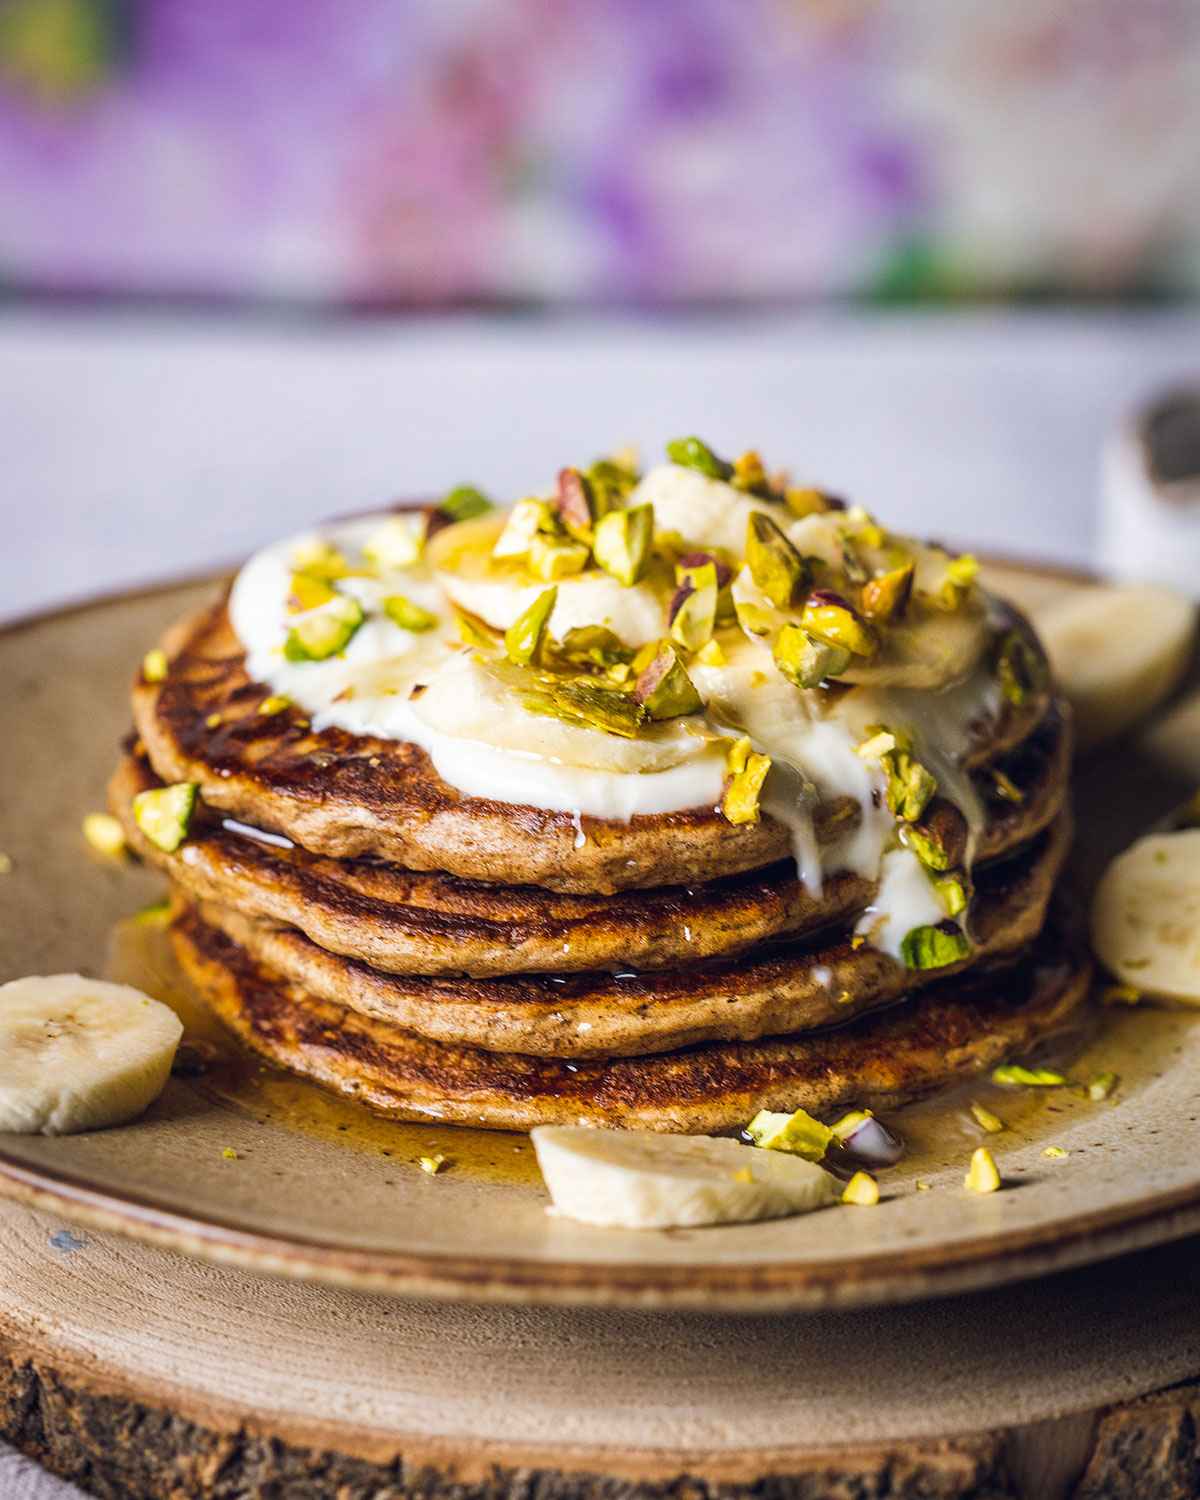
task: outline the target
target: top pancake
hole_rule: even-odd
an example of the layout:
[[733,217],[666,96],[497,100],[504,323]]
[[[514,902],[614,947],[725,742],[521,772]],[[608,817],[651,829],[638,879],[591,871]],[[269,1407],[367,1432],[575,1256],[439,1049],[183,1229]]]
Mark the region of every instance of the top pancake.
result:
[[[268,716],[257,711],[270,690],[248,679],[243,652],[222,601],[173,628],[162,643],[171,664],[162,682],[137,681],[133,695],[134,721],[154,770],[164,781],[195,781],[206,804],[243,821],[280,832],[313,853],[343,858],[376,857],[415,871],[438,870],[468,879],[535,886],[563,892],[598,893],[708,881],[767,866],[791,853],[789,830],[767,815],[755,823],[733,825],[710,806],[634,817],[628,823],[586,818],[582,844],[572,814],[463,796],[438,776],[424,751],[409,743],[358,736],[333,728],[314,733],[300,711],[291,706]],[[1021,743],[1045,713],[1049,695],[1035,693],[1019,711],[1006,705],[1000,718],[980,723],[973,735],[973,760],[981,763]],[[859,810],[848,798],[818,808],[815,833],[824,844],[841,835]]]

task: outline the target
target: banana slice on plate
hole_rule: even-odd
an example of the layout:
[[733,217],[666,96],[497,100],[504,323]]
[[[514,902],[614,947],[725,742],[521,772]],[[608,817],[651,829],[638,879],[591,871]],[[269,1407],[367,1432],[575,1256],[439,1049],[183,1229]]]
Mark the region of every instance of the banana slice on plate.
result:
[[1195,634],[1195,608],[1192,602],[1169,590],[1146,586],[1113,587],[1099,586],[1081,590],[1037,610],[1034,620],[1057,679],[1075,711],[1079,743],[1083,749],[1122,733],[1165,699],[1181,679],[1190,658]]
[[745,1222],[800,1213],[832,1204],[838,1194],[834,1179],[820,1167],[798,1157],[760,1150],[729,1139],[577,1127],[541,1126],[531,1132],[537,1158],[557,1214],[601,1227],[644,1228],[692,1227]]
[[93,980],[74,974],[22,978],[0,986],[0,1132],[55,1135],[90,1130],[126,1122],[142,1114],[164,1088],[184,1029],[172,1009],[129,986]]
[[1105,873],[1096,892],[1092,913],[1092,943],[1100,959],[1122,981],[1142,993],[1200,1006],[1200,828],[1144,837],[1115,859]]

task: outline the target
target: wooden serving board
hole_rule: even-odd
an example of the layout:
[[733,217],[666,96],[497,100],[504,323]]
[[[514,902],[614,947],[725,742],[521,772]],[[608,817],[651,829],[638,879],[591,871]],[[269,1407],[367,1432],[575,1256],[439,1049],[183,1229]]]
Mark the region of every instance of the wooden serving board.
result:
[[1195,1295],[1195,1240],[1033,1283],[907,1307],[750,1319],[567,1309],[441,1305],[287,1282],[90,1232],[14,1204],[0,1204],[0,1436],[96,1495],[132,1500],[184,1497],[377,1500],[393,1497],[642,1496],[949,1497],[1182,1497],[1200,1493],[1200,1382],[1200,1300]]

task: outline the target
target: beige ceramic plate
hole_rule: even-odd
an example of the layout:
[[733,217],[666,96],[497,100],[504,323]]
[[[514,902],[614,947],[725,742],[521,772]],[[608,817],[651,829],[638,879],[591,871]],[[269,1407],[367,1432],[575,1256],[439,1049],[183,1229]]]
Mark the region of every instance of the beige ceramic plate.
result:
[[[985,1285],[1092,1260],[1200,1230],[1200,1017],[1159,1012],[1107,1012],[1103,1031],[1075,1066],[1081,1077],[1111,1067],[1124,1081],[1114,1100],[1099,1105],[1061,1091],[1035,1096],[987,1096],[1011,1128],[989,1140],[1011,1187],[986,1199],[962,1191],[963,1166],[982,1137],[958,1102],[900,1116],[912,1150],[885,1179],[885,1202],[875,1210],[838,1209],[774,1224],[674,1233],[600,1231],[551,1219],[526,1140],[520,1137],[388,1124],[254,1067],[229,1065],[197,1080],[175,1079],[149,1116],[130,1127],[63,1139],[0,1137],[0,1192],[86,1223],[218,1259],[356,1287],[464,1298],[755,1309],[882,1302]],[[86,606],[11,628],[0,636],[0,680],[10,712],[0,739],[0,848],[14,864],[0,880],[0,978],[80,969],[129,979],[187,1008],[158,932],[126,919],[159,890],[147,873],[92,856],[78,832],[82,815],[102,804],[103,787],[127,724],[124,695],[135,664],[166,623],[204,598],[212,585],[187,585]],[[1188,791],[1200,713],[1184,707],[1120,758],[1094,761],[1080,779],[1081,842],[1086,870]],[[442,1152],[451,1165],[435,1178],[418,1170],[417,1157]],[[1040,575],[1017,581],[1042,594],[1072,585]],[[1065,1159],[1043,1155],[1051,1144],[1069,1152]]]

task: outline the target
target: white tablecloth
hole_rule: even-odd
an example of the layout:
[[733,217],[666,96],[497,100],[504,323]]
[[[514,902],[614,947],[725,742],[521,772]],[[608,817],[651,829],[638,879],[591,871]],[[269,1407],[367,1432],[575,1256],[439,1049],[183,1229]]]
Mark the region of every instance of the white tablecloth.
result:
[[[472,480],[503,497],[543,484],[558,467],[632,440],[650,458],[669,436],[695,431],[726,452],[756,444],[770,462],[854,497],[900,527],[1009,552],[1083,563],[1092,557],[1099,443],[1123,407],[1165,381],[1200,373],[1200,315],[1164,311],[1137,314],[979,313],[630,320],[425,319],[365,324],[13,312],[0,315],[0,449],[3,459],[0,619],[110,589],[232,561],[260,541],[324,516]],[[56,1500],[73,1493],[0,1447],[2,1500]]]

